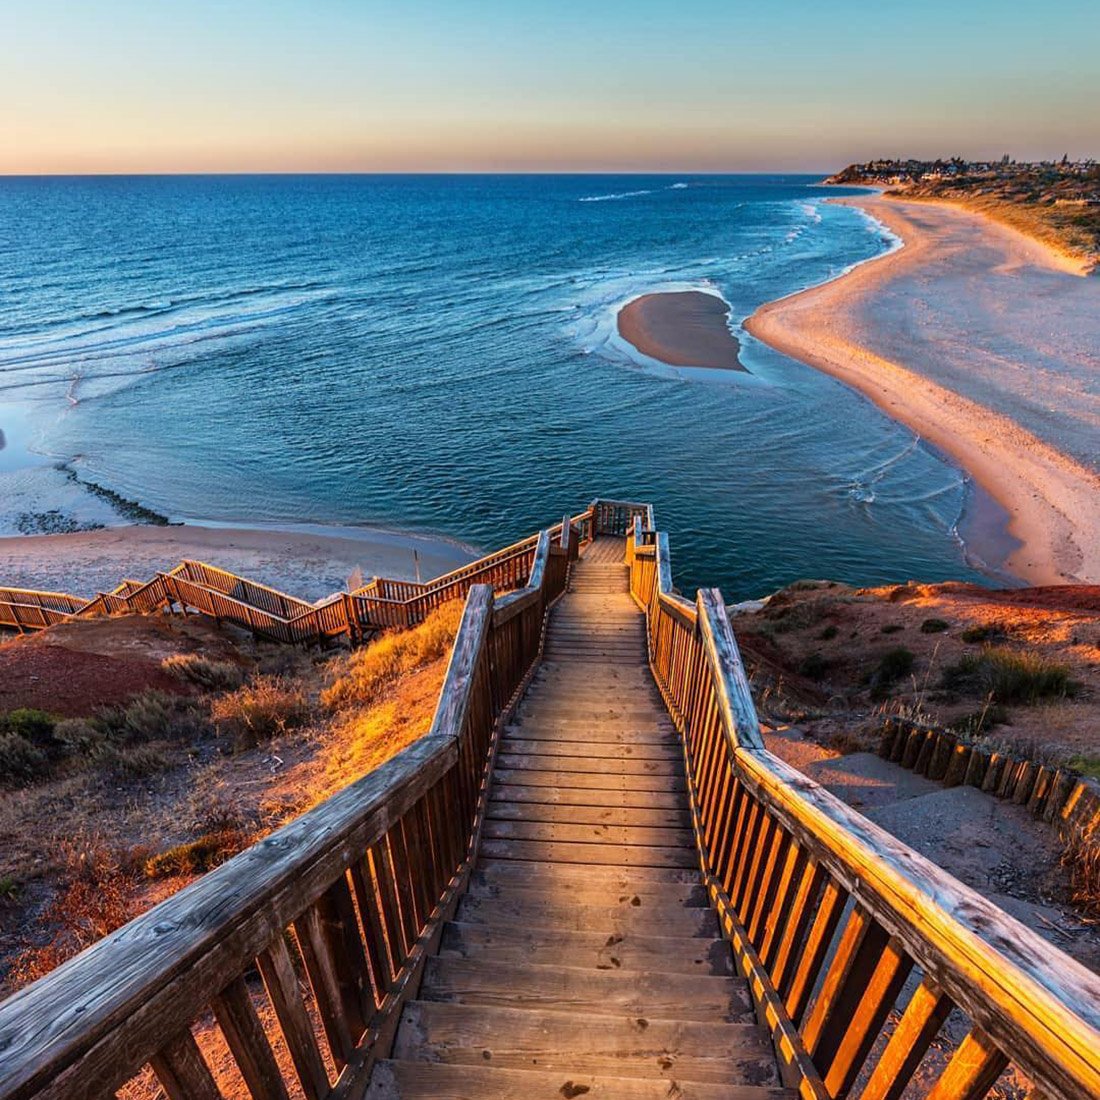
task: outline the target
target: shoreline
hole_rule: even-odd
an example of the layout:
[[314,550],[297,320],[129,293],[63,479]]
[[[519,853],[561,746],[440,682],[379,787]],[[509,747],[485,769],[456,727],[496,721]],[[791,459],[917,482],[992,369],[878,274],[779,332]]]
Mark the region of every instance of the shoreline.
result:
[[370,528],[325,528],[307,525],[279,528],[185,524],[165,526],[123,525],[63,534],[11,535],[0,537],[0,585],[72,593],[88,597],[112,589],[125,578],[150,579],[155,572],[168,570],[185,558],[202,560],[311,602],[346,589],[347,578],[358,568],[366,581],[375,575],[415,581],[417,552],[421,579],[428,580],[466,564],[476,556],[469,549],[441,538]]
[[[1100,476],[1011,417],[922,373],[918,352],[903,363],[901,354],[885,354],[893,337],[908,324],[935,351],[938,334],[910,316],[900,316],[885,292],[918,279],[925,298],[951,294],[949,256],[943,245],[959,219],[971,219],[966,231],[979,230],[983,242],[1001,261],[987,273],[999,276],[1033,272],[1040,278],[1078,276],[1065,256],[1015,229],[968,210],[942,203],[918,203],[924,209],[951,210],[943,232],[917,225],[905,202],[872,195],[832,200],[864,211],[901,239],[904,245],[858,265],[836,279],[760,307],[744,324],[744,329],[767,345],[847,383],[959,465],[1007,514],[1007,534],[1014,541],[1003,567],[1031,585],[1100,581]],[[977,524],[986,553],[976,545],[975,551],[983,560],[996,541],[987,525]],[[943,349],[945,356],[955,350],[964,368],[970,345]],[[991,309],[981,319],[995,329],[999,318]]]
[[719,295],[699,290],[654,292],[640,295],[619,308],[616,319],[618,335],[643,356],[668,366],[748,373],[739,358],[740,344],[727,325],[731,307]]

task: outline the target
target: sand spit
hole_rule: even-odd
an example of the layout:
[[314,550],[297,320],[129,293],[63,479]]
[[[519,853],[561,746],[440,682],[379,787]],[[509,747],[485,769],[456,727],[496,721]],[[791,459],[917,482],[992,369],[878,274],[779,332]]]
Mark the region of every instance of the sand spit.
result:
[[633,300],[620,309],[617,320],[619,334],[645,356],[672,366],[736,370],[745,370],[739,359],[740,344],[727,327],[729,307],[719,296],[701,291],[681,291],[647,294]]
[[769,345],[847,382],[959,463],[1008,512],[1008,532],[1020,543],[1009,555],[1005,568],[1030,583],[1100,582],[1100,396],[1096,386],[1100,340],[1100,280],[1070,274],[1064,257],[1014,230],[959,208],[927,203],[909,203],[877,197],[841,200],[876,216],[904,241],[904,248],[860,266],[838,280],[764,306],[746,322],[745,329]]

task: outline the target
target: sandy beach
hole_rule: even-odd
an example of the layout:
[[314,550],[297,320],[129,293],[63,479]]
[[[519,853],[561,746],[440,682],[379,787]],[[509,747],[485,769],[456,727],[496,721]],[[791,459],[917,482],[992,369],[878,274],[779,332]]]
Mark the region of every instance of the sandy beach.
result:
[[740,344],[727,327],[729,307],[719,296],[700,291],[681,291],[642,295],[623,306],[617,317],[619,334],[645,356],[673,366],[745,370],[739,359]]
[[134,525],[68,534],[0,538],[0,585],[63,591],[85,596],[112,589],[124,578],[147,579],[159,570],[168,570],[184,558],[199,559],[311,601],[345,589],[348,576],[358,567],[366,580],[375,574],[398,579],[416,579],[414,551],[418,552],[421,578],[427,580],[465,564],[475,556],[461,546],[438,539],[370,529],[332,534],[312,529],[295,531],[191,526],[138,526]]
[[959,207],[872,197],[842,200],[878,218],[903,240],[904,247],[860,266],[840,279],[761,307],[745,324],[746,330],[774,348],[843,380],[957,462],[1008,513],[1008,532],[1016,541],[1003,567],[1028,583],[1100,582],[1100,359],[1100,278],[1083,278],[1070,260],[1017,231]]

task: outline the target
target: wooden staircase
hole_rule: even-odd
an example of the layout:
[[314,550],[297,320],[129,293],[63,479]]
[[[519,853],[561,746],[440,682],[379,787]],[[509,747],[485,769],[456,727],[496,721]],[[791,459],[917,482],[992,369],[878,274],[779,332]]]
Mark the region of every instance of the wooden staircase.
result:
[[419,994],[403,1011],[391,1059],[376,1066],[368,1095],[377,1099],[435,1100],[573,1097],[702,1100],[774,1100],[795,1095],[780,1088],[771,1038],[756,1022],[746,982],[733,976],[732,956],[701,883],[688,808],[681,745],[648,670],[643,618],[630,595],[621,539],[600,539],[574,564],[567,593],[551,614],[542,663],[512,724],[501,737],[477,866],[452,921],[444,926],[437,955],[427,961]]

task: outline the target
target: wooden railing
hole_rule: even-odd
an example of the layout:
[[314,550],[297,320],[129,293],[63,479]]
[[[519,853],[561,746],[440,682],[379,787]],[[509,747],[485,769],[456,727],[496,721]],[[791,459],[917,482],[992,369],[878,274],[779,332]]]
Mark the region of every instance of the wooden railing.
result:
[[667,537],[637,520],[626,542],[633,597],[646,609],[651,667],[683,740],[693,819],[703,874],[742,972],[753,988],[760,1020],[771,1029],[786,1083],[808,1100],[857,1096],[862,1100],[897,1100],[911,1083],[929,1100],[980,1100],[1011,1063],[1049,1100],[1100,1098],[1100,979],[1034,933],[767,751],[726,609],[717,589],[700,590],[694,605],[673,592]]
[[[0,587],[0,624],[22,631],[39,629],[71,619],[109,614],[150,613],[163,608],[189,609],[247,628],[260,637],[284,643],[308,643],[346,634],[354,643],[380,629],[415,626],[440,604],[465,597],[474,584],[488,584],[498,593],[526,586],[534,566],[538,538],[536,534],[426,583],[376,578],[360,588],[315,605],[238,575],[198,561],[186,560],[168,573],[159,573],[147,582],[126,580],[110,593],[100,593],[90,601],[73,595]],[[585,511],[549,528],[550,537],[560,540],[564,526],[574,540],[589,540],[593,534],[597,509],[603,518],[605,534],[627,522],[627,505],[597,501]]]
[[470,586],[433,724],[427,734],[381,767],[0,1004],[0,1100],[100,1098],[113,1095],[136,1076],[141,1095],[154,1095],[158,1084],[171,1100],[213,1100],[221,1095],[211,1068],[215,1051],[228,1047],[233,1068],[255,1098],[303,1094],[309,1100],[361,1096],[377,1054],[387,1050],[403,1004],[416,991],[421,971],[467,879],[484,815],[495,736],[512,710],[541,652],[547,609],[566,587],[568,566],[578,549],[577,530],[566,524],[535,538],[527,586],[500,597],[483,583]]

